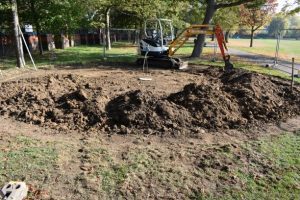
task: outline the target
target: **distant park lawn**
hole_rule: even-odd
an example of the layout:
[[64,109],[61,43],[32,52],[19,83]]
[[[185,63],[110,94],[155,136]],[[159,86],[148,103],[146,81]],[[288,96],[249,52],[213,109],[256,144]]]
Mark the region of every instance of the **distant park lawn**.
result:
[[[250,42],[250,39],[230,39],[228,44],[229,48],[232,48],[252,53],[264,55],[273,57],[275,56],[276,44],[277,43],[276,39],[254,39],[254,47],[250,48],[249,46]],[[279,57],[282,59],[286,60],[290,60],[294,57],[299,63],[300,61],[300,40],[281,40],[279,53]]]

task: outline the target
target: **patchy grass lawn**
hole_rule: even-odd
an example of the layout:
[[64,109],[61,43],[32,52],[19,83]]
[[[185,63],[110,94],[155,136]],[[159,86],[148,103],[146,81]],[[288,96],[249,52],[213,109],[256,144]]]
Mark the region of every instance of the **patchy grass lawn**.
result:
[[0,170],[1,175],[0,178],[0,182],[3,183],[10,180],[43,181],[49,168],[53,168],[53,166],[56,162],[58,158],[58,154],[53,144],[50,143],[44,144],[37,140],[23,136],[19,136],[15,138],[10,138],[10,145],[1,144],[0,161]]
[[300,137],[299,132],[295,134],[283,134],[274,138],[265,138],[259,141],[251,142],[243,146],[248,155],[249,164],[246,170],[236,170],[235,173],[240,180],[243,187],[236,189],[229,188],[226,194],[226,199],[242,199],[299,199],[300,195],[300,173],[299,175],[300,167]]
[[[129,151],[126,155],[126,159],[122,161],[116,159],[110,150],[96,149],[91,150],[93,157],[92,161],[93,165],[97,166],[93,174],[90,174],[90,178],[101,177],[101,182],[99,182],[99,189],[104,196],[111,198],[126,196],[126,189],[131,188],[138,191],[139,187],[143,188],[149,182],[155,183],[154,190],[161,192],[158,188],[172,188],[173,193],[182,192],[184,196],[193,199],[275,199],[298,199],[300,196],[300,176],[299,172],[300,168],[300,151],[299,147],[300,143],[300,133],[294,134],[287,133],[273,138],[267,137],[257,141],[251,141],[246,143],[242,143],[240,147],[242,150],[238,153],[229,146],[222,146],[217,148],[209,145],[202,147],[203,151],[207,153],[205,159],[198,169],[192,168],[188,170],[190,166],[179,164],[172,165],[168,158],[171,154],[167,151],[158,152],[160,151],[147,148],[141,148]],[[191,190],[186,189],[190,184],[197,183],[197,179],[206,179],[207,177],[213,184],[221,184],[217,190],[204,189],[203,191]],[[219,170],[215,163],[222,164]],[[229,170],[225,169],[227,165],[229,162]],[[189,157],[189,152],[183,152]],[[141,186],[137,186],[140,181]],[[242,159],[237,156],[240,155]]]
[[73,135],[43,135],[46,133],[39,133],[23,135],[0,137],[0,184],[4,185],[8,181],[25,181],[30,187],[29,199],[100,199],[147,199],[165,199],[169,198],[182,199],[221,199],[225,200],[232,199],[245,199],[249,200],[264,199],[300,199],[300,131],[297,132],[293,133],[288,132],[277,135],[266,135],[256,139],[238,139],[215,142],[203,142],[202,138],[196,139],[186,139],[174,138],[170,140],[167,139],[128,135],[107,137],[103,135],[91,135],[69,139]]
[[[228,44],[229,48],[239,49],[240,50],[252,53],[264,55],[274,57],[275,55],[277,40],[275,39],[254,39],[254,45],[251,49],[249,46],[250,42],[250,39],[230,39]],[[291,61],[293,57],[297,60],[296,61],[300,62],[300,40],[281,40],[280,46],[279,57],[285,60]]]

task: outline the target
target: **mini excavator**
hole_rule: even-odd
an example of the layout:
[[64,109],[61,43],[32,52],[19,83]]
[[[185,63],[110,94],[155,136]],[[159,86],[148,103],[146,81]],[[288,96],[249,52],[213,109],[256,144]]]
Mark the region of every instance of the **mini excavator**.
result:
[[182,69],[187,67],[187,64],[179,58],[173,57],[177,50],[181,48],[186,42],[190,37],[194,37],[200,34],[211,35],[215,34],[223,59],[225,63],[224,71],[230,71],[233,69],[233,65],[230,62],[230,56],[228,52],[227,46],[224,40],[224,37],[222,29],[219,25],[192,25],[187,28],[180,33],[175,39],[174,34],[174,30],[172,25],[172,21],[167,19],[150,19],[145,21],[145,38],[140,41],[140,47],[141,57],[137,59],[137,64],[142,65],[146,59],[149,66],[165,68]]

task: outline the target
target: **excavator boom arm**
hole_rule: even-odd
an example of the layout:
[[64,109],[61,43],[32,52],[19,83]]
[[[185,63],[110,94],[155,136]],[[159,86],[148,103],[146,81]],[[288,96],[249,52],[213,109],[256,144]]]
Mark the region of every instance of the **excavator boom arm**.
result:
[[191,25],[191,26],[187,28],[172,41],[169,46],[169,50],[168,54],[169,56],[173,56],[179,48],[181,48],[190,37],[192,37],[196,36],[200,34],[210,35],[215,34],[217,39],[220,50],[224,61],[227,59],[226,51],[228,50],[226,44],[224,40],[224,37],[222,29],[219,25],[214,26],[208,25]]

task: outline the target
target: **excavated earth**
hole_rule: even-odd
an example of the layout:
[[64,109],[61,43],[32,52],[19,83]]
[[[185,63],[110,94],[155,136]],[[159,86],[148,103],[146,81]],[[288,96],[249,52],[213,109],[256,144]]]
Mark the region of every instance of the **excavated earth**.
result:
[[[245,129],[255,126],[257,127],[270,122],[275,123],[300,114],[300,89],[297,84],[292,93],[289,82],[280,79],[242,70],[236,70],[230,73],[225,73],[221,70],[213,68],[206,69],[187,72],[181,72],[187,75],[195,75],[199,77],[198,81],[189,83],[175,91],[159,95],[150,89],[142,90],[137,87],[128,89],[120,92],[112,89],[108,92],[107,87],[108,82],[103,82],[103,77],[89,77],[73,74],[53,74],[31,78],[23,78],[19,80],[9,81],[0,83],[1,88],[0,99],[0,115],[7,116],[23,122],[65,131],[71,130],[88,131],[98,131],[110,133],[131,134],[185,135],[192,136],[204,129],[219,131],[223,129]],[[122,81],[116,84],[122,86]]]

